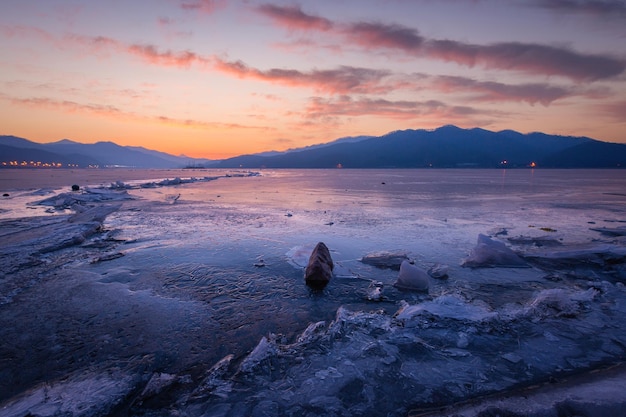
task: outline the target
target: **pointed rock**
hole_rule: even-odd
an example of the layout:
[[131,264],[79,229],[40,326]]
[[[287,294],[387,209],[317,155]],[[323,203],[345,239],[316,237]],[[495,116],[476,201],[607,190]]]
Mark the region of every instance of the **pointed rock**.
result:
[[329,250],[323,242],[319,242],[313,250],[310,257],[308,264],[305,270],[305,281],[307,285],[313,288],[318,289],[324,288],[328,283],[332,277],[333,263]]

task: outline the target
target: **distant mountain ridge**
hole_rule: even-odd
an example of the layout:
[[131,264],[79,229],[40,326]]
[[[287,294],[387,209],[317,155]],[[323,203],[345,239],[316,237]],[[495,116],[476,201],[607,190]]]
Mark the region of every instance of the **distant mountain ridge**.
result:
[[495,132],[478,128],[464,129],[449,125],[432,130],[404,130],[392,132],[379,137],[366,137],[359,141],[347,143],[331,143],[323,147],[299,150],[272,156],[244,155],[219,161],[215,166],[226,168],[240,167],[245,168],[331,168],[335,167],[352,168],[468,168],[525,167],[529,166],[563,168],[605,168],[626,167],[626,144],[607,143],[584,137],[550,135],[538,132],[525,134],[510,130]]
[[341,138],[331,142],[281,152],[275,151],[239,156],[222,160],[212,160],[176,156],[140,147],[121,146],[111,142],[100,142],[93,144],[83,144],[64,139],[53,143],[41,144],[13,136],[0,136],[0,163],[7,161],[33,161],[54,162],[85,167],[90,165],[144,168],[169,168],[200,167],[256,169],[261,168],[421,168],[478,168],[523,167],[532,166],[554,168],[609,168],[626,167],[626,144],[608,143],[585,137],[550,135],[539,132],[524,134],[511,130],[496,132],[478,128],[468,129],[448,125],[432,130],[398,130],[379,137],[363,136]]
[[155,168],[183,168],[187,166],[202,166],[215,162],[208,159],[191,158],[183,156],[176,156],[139,147],[121,146],[112,142],[99,142],[92,144],[84,144],[65,139],[55,142],[44,144],[36,143],[23,138],[12,136],[0,136],[0,163],[15,161],[19,163],[25,162],[36,161],[43,163],[60,163],[65,166],[89,167],[87,166],[110,167]]

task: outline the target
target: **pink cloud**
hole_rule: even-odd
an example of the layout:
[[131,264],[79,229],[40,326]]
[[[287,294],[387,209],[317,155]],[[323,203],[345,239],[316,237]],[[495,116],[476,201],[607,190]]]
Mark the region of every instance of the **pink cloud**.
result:
[[603,115],[607,116],[619,122],[624,123],[626,120],[626,100],[621,100],[623,101],[618,101],[607,103],[601,106],[601,108]]
[[292,69],[270,69],[265,71],[250,67],[241,61],[227,61],[215,58],[215,68],[222,72],[243,78],[251,78],[290,86],[307,87],[333,94],[338,94],[350,92],[357,93],[382,93],[390,91],[393,87],[386,83],[386,79],[392,74],[388,71],[345,66],[330,70],[313,70],[305,72]]
[[193,52],[187,51],[178,52],[166,51],[160,51],[153,45],[140,45],[134,44],[126,47],[128,52],[156,65],[182,67],[187,68],[194,64],[207,64],[208,60],[200,56]]
[[401,50],[408,53],[419,54],[422,48],[425,39],[419,35],[418,31],[401,25],[361,22],[344,26],[341,31],[348,40],[366,49],[377,49],[381,48]]
[[0,26],[0,33],[4,36],[8,38],[21,37],[27,37],[32,36],[46,41],[53,42],[56,38],[52,35],[45,31],[41,29],[32,27],[24,26]]
[[15,104],[43,108],[50,108],[69,113],[84,112],[94,114],[101,116],[114,117],[121,117],[124,113],[119,108],[110,105],[90,104],[80,104],[76,102],[68,100],[60,100],[38,97],[33,98],[10,98],[10,101]]
[[186,127],[202,129],[210,128],[249,129],[274,130],[274,128],[263,126],[256,126],[233,123],[207,122],[191,119],[181,119],[164,116],[150,116],[140,115],[136,113],[124,111],[115,106],[89,103],[80,103],[68,100],[60,100],[43,97],[24,98],[10,97],[0,93],[0,98],[7,100],[16,105],[27,106],[37,108],[44,108],[67,113],[85,113],[101,117],[119,120],[125,120],[157,123],[182,127]]
[[284,27],[291,30],[296,29],[306,30],[313,29],[324,31],[330,30],[333,26],[333,23],[328,19],[312,15],[305,13],[299,6],[285,6],[283,7],[270,4],[265,4],[258,7],[257,10],[262,14],[270,18],[280,26]]
[[160,51],[156,46],[148,44],[126,44],[115,39],[101,36],[94,37],[75,35],[69,35],[64,39],[88,48],[92,52],[100,52],[109,49],[113,49],[120,52],[124,52],[130,55],[136,56],[151,64],[170,67],[188,68],[194,64],[205,65],[209,64],[211,60],[207,58],[190,51],[184,51],[174,52],[170,50]]

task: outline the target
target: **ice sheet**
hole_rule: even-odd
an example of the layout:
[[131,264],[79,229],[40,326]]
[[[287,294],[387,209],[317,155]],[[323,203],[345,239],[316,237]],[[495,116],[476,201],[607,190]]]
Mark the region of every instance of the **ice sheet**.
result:
[[[111,372],[129,376],[125,389],[96,399],[97,416],[121,404],[130,415],[236,415],[270,414],[277,415],[396,415],[540,382],[614,363],[624,358],[626,299],[624,288],[624,240],[607,232],[626,222],[625,173],[621,171],[457,170],[289,170],[264,172],[259,176],[216,174],[217,180],[171,181],[153,187],[160,176],[152,172],[145,182],[117,181],[76,193],[61,189],[17,199],[23,191],[13,190],[15,210],[34,210],[39,216],[4,218],[1,229],[0,317],[0,407],[46,415],[40,410],[90,406],[73,400],[72,381],[94,381]],[[401,253],[423,270],[445,265],[448,279],[431,279],[428,292],[401,291],[393,286],[399,271],[360,262],[372,253]],[[460,263],[470,255],[480,233],[503,244],[533,267],[529,268],[463,268]],[[304,284],[303,271],[313,246],[321,240],[328,246],[337,269],[324,291],[310,291]],[[61,393],[53,402],[39,395],[42,385]],[[372,282],[381,290],[372,298]],[[52,205],[29,205],[25,204],[42,201]]]

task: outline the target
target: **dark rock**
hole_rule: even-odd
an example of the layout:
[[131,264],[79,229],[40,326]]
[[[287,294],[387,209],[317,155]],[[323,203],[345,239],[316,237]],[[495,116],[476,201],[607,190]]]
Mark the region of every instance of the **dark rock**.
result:
[[328,248],[323,242],[319,242],[313,250],[309,259],[308,265],[305,270],[305,281],[308,286],[318,289],[325,287],[332,277],[332,272],[334,265]]
[[80,189],[79,185],[75,184],[71,186],[72,191],[79,191]]
[[9,197],[9,194],[8,193],[4,193],[3,196],[4,197]]

